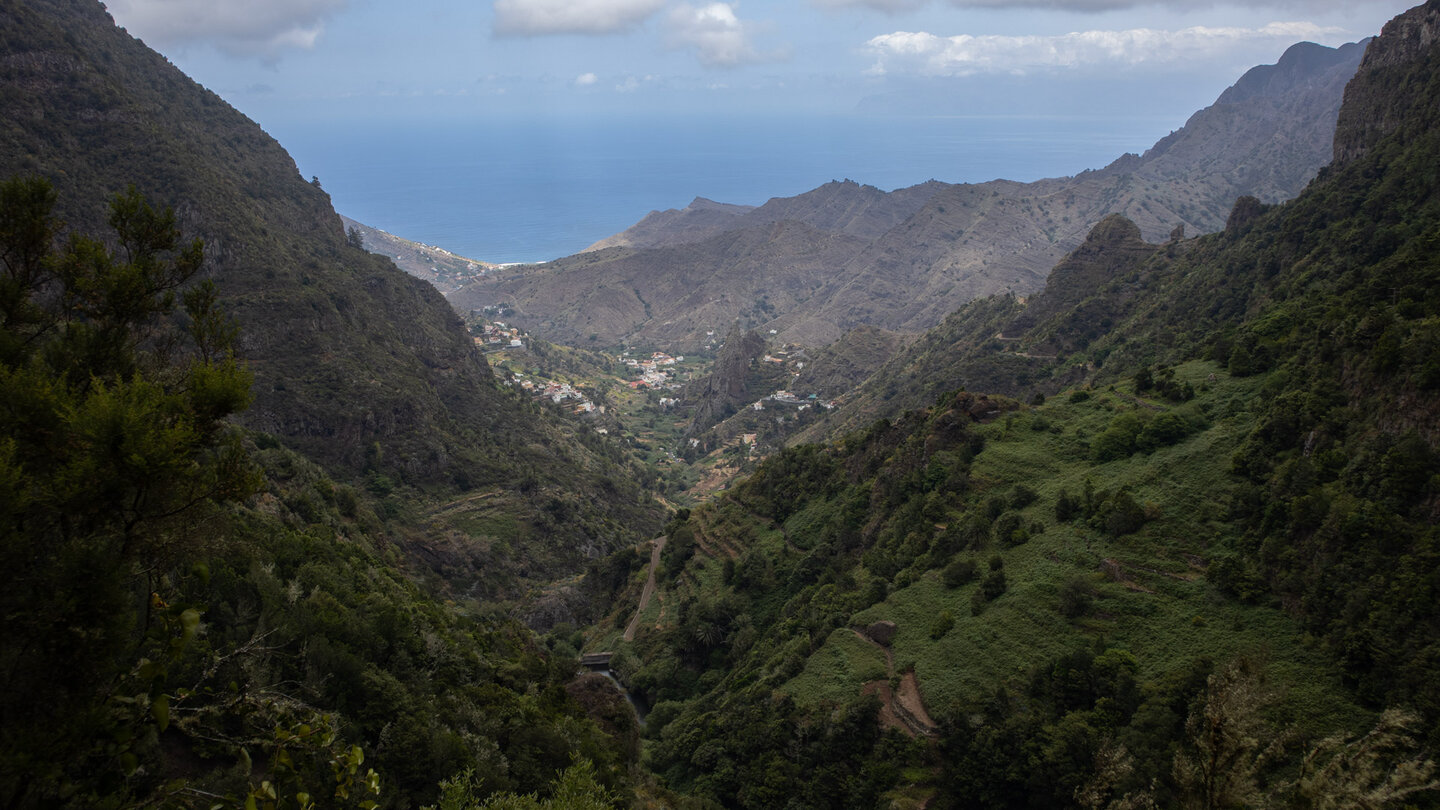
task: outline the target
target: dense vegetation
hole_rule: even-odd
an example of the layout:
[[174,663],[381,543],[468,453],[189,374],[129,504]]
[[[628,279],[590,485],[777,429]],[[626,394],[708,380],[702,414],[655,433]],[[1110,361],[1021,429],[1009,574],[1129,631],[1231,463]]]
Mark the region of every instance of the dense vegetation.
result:
[[[666,608],[619,658],[631,685],[655,700],[648,762],[673,785],[736,807],[780,807],[797,753],[829,739],[813,731],[879,697],[881,718],[912,672],[938,729],[907,721],[854,732],[822,755],[863,780],[842,796],[811,797],[810,806],[873,806],[875,796],[930,806],[1313,806],[1318,800],[1434,804],[1432,753],[1440,738],[1436,661],[1440,455],[1437,451],[1440,198],[1432,111],[1419,101],[1440,95],[1434,50],[1370,90],[1401,87],[1418,109],[1284,206],[1241,199],[1225,233],[1141,250],[1114,223],[1102,224],[1070,272],[1024,309],[1014,300],[977,301],[896,358],[838,421],[865,413],[891,416],[828,446],[800,445],[770,460],[728,495],[669,526]],[[986,408],[948,384],[1012,395]],[[879,643],[871,628],[893,621],[894,639]],[[772,728],[736,718],[786,718]],[[905,412],[887,402],[935,404]],[[1371,732],[1350,744],[1329,735]]]
[[201,245],[181,241],[173,212],[156,210],[133,192],[112,202],[113,242],[72,234],[56,246],[61,227],[51,214],[56,195],[42,180],[17,179],[0,186],[0,504],[0,608],[6,687],[0,700],[0,786],[6,806],[240,806],[258,800],[274,807],[412,805],[435,798],[441,781],[465,771],[484,786],[478,793],[540,790],[578,757],[588,777],[614,789],[624,781],[623,750],[590,721],[564,691],[574,660],[541,655],[528,631],[501,615],[467,616],[431,600],[406,580],[377,502],[261,434],[245,434],[223,420],[247,405],[250,375],[234,358],[235,325],[217,308],[213,284],[192,282],[204,260]]
[[390,261],[351,246],[319,180],[301,177],[292,158],[261,128],[118,27],[95,0],[30,0],[3,3],[0,45],[0,176],[43,176],[57,189],[56,215],[86,234],[106,232],[106,201],[132,184],[149,199],[173,207],[186,234],[208,245],[201,276],[215,281],[219,302],[240,325],[236,348],[252,373],[251,406],[232,419],[276,438],[384,501],[384,513],[445,514],[427,534],[464,537],[463,547],[484,547],[483,566],[472,565],[468,554],[414,549],[416,559],[457,574],[456,585],[495,598],[517,598],[530,583],[567,575],[583,565],[589,552],[608,552],[654,535],[661,511],[638,482],[637,468],[623,454],[600,452],[579,430],[500,388],[458,317],[434,288],[397,270]]
[[[1106,220],[1035,301],[979,300],[897,356],[831,426],[853,430],[781,451],[709,504],[672,513],[656,572],[629,543],[658,527],[637,466],[621,446],[497,390],[456,322],[433,312],[434,297],[343,240],[318,184],[296,183],[279,147],[110,27],[97,8],[40,0],[0,6],[15,57],[0,67],[5,155],[53,183],[27,176],[0,184],[0,797],[5,807],[281,807],[599,808],[627,803],[692,807],[1437,807],[1434,749],[1440,742],[1440,434],[1440,129],[1440,51],[1390,62],[1359,78],[1355,103],[1383,110],[1384,126],[1344,139],[1346,156],[1289,205],[1240,200],[1224,234],[1148,247],[1124,219]],[[541,641],[489,597],[568,573],[551,591],[576,597],[575,619],[614,609],[589,629],[562,621]],[[601,676],[575,676],[579,649],[613,650],[612,669],[650,709],[643,728]],[[155,208],[136,190],[106,196],[120,166],[139,171],[148,189],[185,200],[180,212]],[[645,574],[658,577],[660,596],[634,610]]]

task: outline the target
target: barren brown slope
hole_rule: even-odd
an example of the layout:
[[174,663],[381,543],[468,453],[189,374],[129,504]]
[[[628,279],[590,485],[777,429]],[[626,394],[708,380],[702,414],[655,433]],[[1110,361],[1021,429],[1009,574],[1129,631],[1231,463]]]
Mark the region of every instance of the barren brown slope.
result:
[[803,308],[832,271],[865,245],[862,239],[828,234],[797,222],[781,222],[724,233],[700,243],[644,251],[616,248],[573,256],[543,265],[510,269],[486,277],[449,297],[453,305],[462,311],[498,302],[509,302],[516,310],[509,320],[554,342],[609,345],[627,341],[655,343],[690,352],[723,335],[738,318],[744,327],[769,327],[779,314]]
[[652,211],[634,225],[622,232],[596,242],[581,252],[591,252],[613,247],[648,248],[697,242],[739,226],[740,216],[754,210],[754,206],[721,203],[697,196],[689,205],[682,209],[670,209],[663,211]]
[[684,209],[653,212],[627,230],[592,245],[587,251],[619,246],[641,249],[697,243],[728,230],[751,228],[782,221],[798,222],[824,231],[868,239],[876,238],[914,214],[935,194],[950,185],[933,181],[889,192],[847,179],[828,183],[793,197],[772,198],[759,207],[724,204],[698,197]]
[[[731,212],[705,226],[665,233],[656,221],[644,237],[651,243],[688,240],[732,220],[736,224],[799,219],[807,228],[746,228],[746,262],[737,263],[727,234],[659,249],[569,259],[507,278],[506,283],[480,282],[457,306],[509,302],[546,338],[563,341],[596,334],[598,340],[626,339],[682,348],[697,334],[724,328],[732,320],[777,330],[779,341],[821,346],[860,324],[915,334],[933,326],[972,298],[1009,291],[1022,295],[1040,290],[1051,267],[1082,242],[1091,228],[1111,213],[1125,214],[1150,241],[1163,241],[1179,226],[1191,234],[1219,230],[1235,198],[1248,194],[1269,202],[1292,197],[1331,157],[1331,136],[1343,89],[1359,61],[1360,45],[1335,49],[1306,43],[1292,47],[1276,65],[1252,69],[1214,104],[1141,156],[1126,155],[1101,170],[1031,183],[1001,181],[964,185],[929,183],[888,193],[854,183],[835,183],[743,213]],[[594,273],[603,265],[617,275],[607,283],[594,276],[580,284],[566,276],[579,265]],[[665,298],[666,279],[680,273],[686,281]],[[704,212],[678,212],[672,221],[696,223]],[[649,289],[642,304],[628,290]]]
[[[1308,42],[1292,46],[1276,65],[1252,68],[1212,106],[1194,114],[1183,128],[1161,140],[1143,156],[1126,155],[1105,168],[1071,177],[1021,184],[998,182],[947,187],[901,226],[878,238],[836,274],[820,308],[792,324],[792,340],[864,323],[900,331],[923,331],[975,297],[1008,292],[1027,294],[1040,290],[1051,267],[1082,242],[1093,226],[1115,212],[1134,222],[1148,241],[1161,243],[1178,227],[1191,234],[1220,230],[1237,196],[1254,196],[1268,203],[1292,198],[1329,161],[1336,118],[1346,82],[1353,76],[1364,47],[1358,43],[1332,49]],[[880,275],[886,282],[877,291],[861,280]]]

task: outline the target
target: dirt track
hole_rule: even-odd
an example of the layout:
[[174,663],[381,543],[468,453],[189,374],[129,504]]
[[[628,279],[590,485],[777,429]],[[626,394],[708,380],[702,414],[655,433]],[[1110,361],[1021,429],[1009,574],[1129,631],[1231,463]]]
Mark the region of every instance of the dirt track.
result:
[[641,617],[656,589],[656,578],[662,552],[667,538],[663,535],[654,539],[647,578],[635,613],[625,630],[623,636],[624,641],[631,642],[638,627]]
[[[880,719],[882,727],[894,728],[912,737],[931,736],[937,732],[938,726],[928,714],[923,704],[919,689],[918,679],[913,671],[907,671],[900,680],[898,690],[892,688],[889,680],[875,681],[865,684],[861,694],[875,694],[881,702]],[[860,639],[874,646],[882,652],[885,657],[889,678],[895,677],[893,655],[889,648],[876,642],[858,629],[854,634]]]

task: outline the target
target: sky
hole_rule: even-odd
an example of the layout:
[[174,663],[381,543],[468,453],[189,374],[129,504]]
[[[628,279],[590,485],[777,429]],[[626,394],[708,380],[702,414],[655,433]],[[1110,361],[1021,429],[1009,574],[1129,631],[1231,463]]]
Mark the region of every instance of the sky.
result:
[[524,0],[109,0],[107,7],[118,23],[261,124],[282,129],[320,120],[338,126],[385,117],[437,122],[540,115],[680,115],[701,112],[741,115],[752,112],[996,115],[1141,108],[1182,112],[1205,106],[1250,66],[1275,62],[1287,46],[1303,39],[1333,46],[1372,35],[1414,0],[1031,0]]

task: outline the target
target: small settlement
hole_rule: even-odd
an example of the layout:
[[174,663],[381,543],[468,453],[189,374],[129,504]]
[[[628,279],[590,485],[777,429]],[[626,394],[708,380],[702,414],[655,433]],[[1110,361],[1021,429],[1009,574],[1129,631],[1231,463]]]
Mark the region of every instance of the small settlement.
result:
[[676,364],[684,361],[684,356],[673,356],[658,351],[654,352],[647,358],[639,358],[629,357],[630,351],[624,351],[622,357],[624,364],[639,373],[639,379],[630,381],[628,384],[631,389],[655,389],[674,390],[680,387],[673,373],[673,368]]
[[[597,407],[585,394],[570,383],[534,378],[524,374],[510,374],[509,383],[537,399],[546,398],[556,405],[569,405],[571,412],[578,415],[604,412],[604,406]],[[526,348],[526,335],[518,328],[497,321],[482,324],[480,333],[473,336],[474,343],[486,353]]]
[[475,344],[483,351],[505,348],[524,348],[523,334],[519,329],[498,321],[483,324],[483,330],[481,334],[472,336]]

